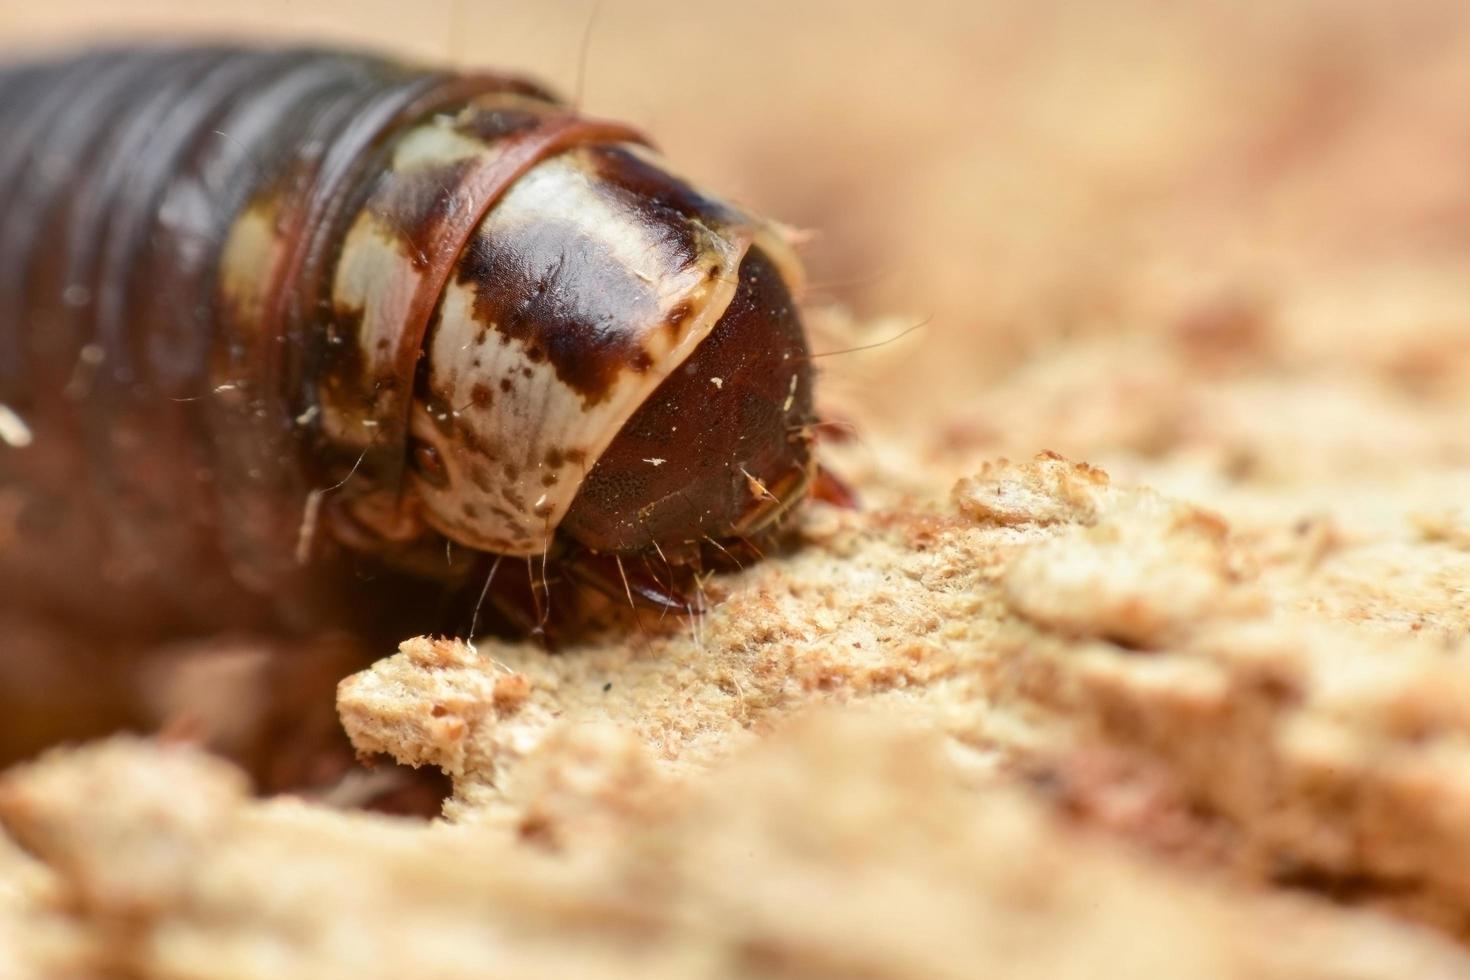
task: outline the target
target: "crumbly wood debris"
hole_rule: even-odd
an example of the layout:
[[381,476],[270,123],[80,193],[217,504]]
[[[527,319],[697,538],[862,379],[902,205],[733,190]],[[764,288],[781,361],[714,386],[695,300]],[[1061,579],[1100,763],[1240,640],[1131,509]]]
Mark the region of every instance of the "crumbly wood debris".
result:
[[[553,851],[485,829],[339,814],[287,800],[252,802],[222,764],[193,750],[130,740],[55,754],[5,777],[0,820],[51,869],[61,905],[100,942],[105,962],[120,975],[265,977],[694,976],[1050,977],[1091,975],[1100,966],[1129,977],[1453,977],[1470,968],[1470,958],[1442,939],[1368,913],[1335,910],[1300,897],[1234,892],[1150,865],[1080,831],[1009,788],[974,788],[941,737],[862,712],[818,712],[737,754],[679,793],[650,758],[644,769],[671,794],[666,803],[611,820],[597,839]],[[73,789],[108,790],[111,806],[95,807]],[[195,794],[179,815],[162,813],[159,803]],[[625,742],[614,754],[652,755],[647,747]]]

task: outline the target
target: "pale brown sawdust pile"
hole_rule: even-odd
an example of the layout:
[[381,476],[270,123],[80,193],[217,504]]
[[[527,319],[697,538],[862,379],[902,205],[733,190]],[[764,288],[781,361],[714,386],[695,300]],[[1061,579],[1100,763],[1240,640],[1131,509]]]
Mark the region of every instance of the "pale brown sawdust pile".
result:
[[[860,434],[823,450],[866,500],[859,513],[812,506],[798,520],[799,548],[710,584],[719,601],[701,622],[656,621],[548,656],[533,644],[416,641],[340,687],[341,719],[360,750],[445,769],[455,781],[444,822],[428,825],[251,797],[235,771],[185,748],[118,740],[60,752],[0,776],[0,977],[667,976],[1339,977],[1470,976],[1470,184],[1470,24],[1462,4],[1348,2],[1067,5],[933,2],[896,28],[891,4],[858,4],[836,17],[762,1],[719,32],[758,112],[738,121],[709,109],[732,90],[684,14],[636,3],[604,10],[592,92],[603,110],[644,120],[693,171],[825,236],[810,247],[820,301],[830,278],[859,316],[814,308],[811,329],[821,351],[878,342],[929,316],[927,328],[875,350],[825,360],[824,409]],[[674,66],[661,102],[642,87],[652,65]],[[500,24],[481,36],[513,47],[540,36]]]
[[[0,819],[19,846],[0,855],[13,868],[0,910],[18,977],[100,964],[144,976],[659,975],[1084,976],[1101,967],[1125,976],[1455,976],[1470,969],[1455,945],[1470,909],[1470,679],[1456,594],[1466,575],[1453,517],[1404,511],[1385,528],[1308,521],[1241,532],[1217,514],[1140,487],[1118,486],[1101,470],[1048,455],[1024,463],[984,463],[947,496],[857,514],[814,507],[801,524],[805,547],[720,584],[726,596],[697,626],[652,623],[637,643],[616,639],[550,656],[529,644],[408,640],[400,653],[342,683],[338,707],[358,748],[444,768],[456,781],[447,824],[428,826],[286,802],[253,802],[238,772],[187,749],[123,740],[54,754],[0,782]],[[1413,559],[1409,581],[1386,572]]]

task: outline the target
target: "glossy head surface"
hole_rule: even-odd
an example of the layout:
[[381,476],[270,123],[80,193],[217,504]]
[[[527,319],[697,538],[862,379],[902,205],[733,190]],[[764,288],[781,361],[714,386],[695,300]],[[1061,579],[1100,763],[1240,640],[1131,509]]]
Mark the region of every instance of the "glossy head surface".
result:
[[752,248],[741,265],[736,293],[712,332],[632,416],[588,474],[561,526],[562,532],[594,551],[627,552],[657,547],[671,551],[686,543],[752,534],[771,522],[804,492],[812,464],[808,433],[812,412],[812,368],[801,322],[786,283],[773,262],[759,248]]

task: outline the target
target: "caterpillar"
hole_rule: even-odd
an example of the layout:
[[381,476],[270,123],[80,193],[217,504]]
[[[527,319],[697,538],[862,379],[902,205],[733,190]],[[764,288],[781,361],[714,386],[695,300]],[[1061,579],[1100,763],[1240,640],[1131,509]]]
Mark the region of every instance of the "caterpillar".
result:
[[[812,361],[796,300],[802,269],[782,229],[680,179],[635,129],[578,114],[535,83],[509,75],[426,70],[368,54],[236,47],[113,49],[0,69],[0,493],[0,589],[6,603],[128,634],[164,635],[270,622],[297,629],[327,622],[434,628],[435,597],[480,583],[508,605],[549,602],[550,577],[655,605],[691,609],[691,575],[759,539],[812,492],[842,495],[815,459]],[[537,573],[492,577],[502,560],[523,561]]]

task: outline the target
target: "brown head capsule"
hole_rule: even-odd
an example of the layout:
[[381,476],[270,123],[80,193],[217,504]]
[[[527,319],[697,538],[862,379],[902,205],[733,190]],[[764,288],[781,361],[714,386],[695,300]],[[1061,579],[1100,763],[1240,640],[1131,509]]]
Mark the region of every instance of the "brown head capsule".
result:
[[[354,332],[320,391],[324,432],[350,456],[353,450],[403,449],[384,434],[407,425],[408,455],[415,462],[400,485],[385,485],[398,509],[459,544],[500,555],[541,555],[560,531],[594,551],[630,552],[755,532],[801,493],[812,461],[801,429],[810,418],[810,370],[801,326],[789,294],[798,269],[778,236],[756,221],[687,186],[627,133],[548,112],[515,135],[484,141],[482,115],[501,110],[481,104],[406,133],[383,183],[348,230],[332,291],[333,313]],[[522,170],[463,235],[436,220],[438,203],[424,190],[489,169],[519,150]],[[426,311],[409,300],[428,283],[437,305],[420,331],[404,324]],[[576,143],[547,153],[539,145],[549,131]],[[413,262],[414,255],[444,255],[443,267]]]
[[[31,523],[69,526],[76,540],[41,593],[88,590],[64,564],[98,567],[123,617],[139,608],[181,608],[240,587],[275,607],[306,607],[330,565],[350,584],[376,567],[449,580],[469,574],[464,555],[539,557],[575,564],[656,553],[667,569],[765,531],[805,495],[816,471],[810,444],[812,370],[794,295],[801,268],[779,230],[677,178],[640,135],[622,125],[584,118],[522,79],[420,71],[357,55],[193,49],[109,52],[0,74],[0,129],[0,345],[0,406],[26,427],[32,446],[0,445],[0,489],[18,492]],[[14,548],[0,553],[0,569],[19,570],[37,556]]]

